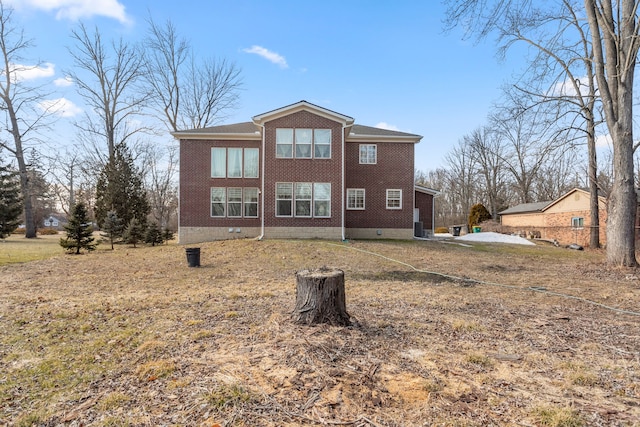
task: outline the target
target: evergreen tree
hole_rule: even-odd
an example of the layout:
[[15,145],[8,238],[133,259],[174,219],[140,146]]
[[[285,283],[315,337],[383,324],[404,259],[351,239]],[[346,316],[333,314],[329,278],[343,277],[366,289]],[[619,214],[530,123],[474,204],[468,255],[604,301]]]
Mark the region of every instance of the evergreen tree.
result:
[[145,243],[150,244],[154,246],[157,244],[163,244],[163,235],[161,230],[156,222],[152,222],[148,227],[146,231],[145,238]]
[[167,242],[174,239],[174,233],[169,228],[166,228],[163,230],[162,237],[165,242]]
[[101,230],[105,232],[100,234],[103,237],[107,237],[110,242],[112,251],[114,248],[114,242],[122,236],[124,227],[123,226],[121,218],[118,217],[116,211],[108,211]]
[[137,243],[141,241],[144,237],[145,233],[145,228],[143,224],[134,217],[133,217],[128,224],[124,232],[123,237],[126,243],[133,244],[134,249]]
[[10,171],[8,167],[0,166],[0,240],[10,234],[19,224],[19,218],[22,211],[22,201],[19,184],[16,173]]
[[88,212],[85,205],[82,203],[77,203],[73,209],[72,214],[65,228],[67,235],[66,239],[60,238],[60,245],[69,252],[76,250],[75,254],[79,254],[81,249],[86,249],[87,251],[91,251],[95,249],[97,244],[93,243],[94,239],[92,235],[93,229],[89,219]]
[[469,230],[470,232],[472,227],[477,225],[484,221],[492,219],[492,217],[490,213],[483,204],[479,203],[474,205],[473,205],[470,211],[468,219]]
[[101,171],[97,181],[96,190],[95,217],[99,227],[103,229],[108,211],[114,211],[124,224],[129,224],[134,216],[144,227],[150,210],[146,192],[144,188],[141,174],[135,166],[132,155],[125,144],[121,143],[115,147],[115,152]]

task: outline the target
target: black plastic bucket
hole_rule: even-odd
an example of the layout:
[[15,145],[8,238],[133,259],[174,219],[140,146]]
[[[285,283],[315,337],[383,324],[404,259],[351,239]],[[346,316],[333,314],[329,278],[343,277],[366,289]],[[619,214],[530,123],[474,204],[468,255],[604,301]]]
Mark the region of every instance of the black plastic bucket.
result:
[[186,254],[189,267],[200,267],[200,248],[186,248]]

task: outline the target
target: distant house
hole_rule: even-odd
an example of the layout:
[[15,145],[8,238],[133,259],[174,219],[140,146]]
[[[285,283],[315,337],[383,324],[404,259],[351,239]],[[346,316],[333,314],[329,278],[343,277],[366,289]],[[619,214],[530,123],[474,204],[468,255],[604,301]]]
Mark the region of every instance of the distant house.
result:
[[62,230],[64,229],[64,225],[67,224],[67,221],[63,216],[59,215],[49,215],[48,217],[44,218],[43,222],[43,226],[47,228],[53,228],[58,230]]
[[304,101],[253,116],[252,121],[176,132],[172,134],[180,141],[180,200],[178,233],[180,244],[243,237],[344,239],[349,238],[376,238],[411,239],[416,232],[420,237],[433,229],[433,198],[437,192],[427,188],[414,186],[414,146],[423,138],[418,135],[355,124],[353,118]]
[[590,193],[581,189],[575,188],[555,200],[536,203],[521,204],[505,210],[499,213],[503,230],[517,233],[529,237],[537,237],[550,240],[555,240],[562,244],[576,243],[585,247],[589,245],[591,227],[598,227],[601,245],[606,243],[606,230],[605,226],[607,217],[606,208],[606,198],[599,196],[599,214],[600,224],[591,225],[590,220]]

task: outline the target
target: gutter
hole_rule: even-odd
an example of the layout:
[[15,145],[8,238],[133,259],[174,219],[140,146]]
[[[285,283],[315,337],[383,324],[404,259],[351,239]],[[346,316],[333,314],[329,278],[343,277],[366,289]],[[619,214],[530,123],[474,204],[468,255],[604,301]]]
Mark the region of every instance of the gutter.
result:
[[352,126],[352,124],[347,126],[346,124],[342,126],[341,137],[342,152],[341,167],[341,231],[341,240],[346,241],[345,230],[345,187],[346,183],[345,176],[345,165],[346,161],[345,156],[345,132],[346,128]]

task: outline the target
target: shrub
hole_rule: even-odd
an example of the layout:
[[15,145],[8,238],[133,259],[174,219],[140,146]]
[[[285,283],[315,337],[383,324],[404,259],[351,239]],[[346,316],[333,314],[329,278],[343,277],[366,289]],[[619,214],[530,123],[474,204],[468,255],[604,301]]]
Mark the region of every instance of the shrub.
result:
[[445,233],[449,233],[449,231],[447,227],[436,227],[435,232],[436,233],[440,234]]
[[473,205],[470,211],[468,219],[469,231],[472,227],[477,225],[484,221],[486,221],[492,218],[491,215],[484,205],[480,203]]
[[59,232],[55,229],[51,228],[43,228],[38,230],[38,234],[43,235],[57,235],[58,233]]

